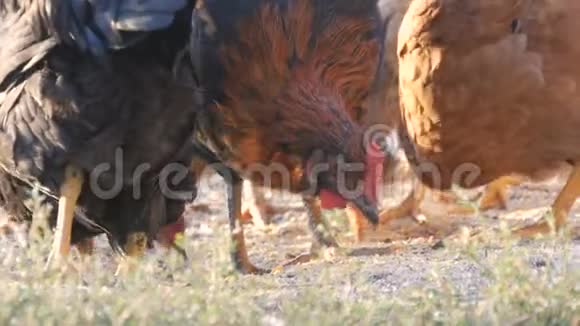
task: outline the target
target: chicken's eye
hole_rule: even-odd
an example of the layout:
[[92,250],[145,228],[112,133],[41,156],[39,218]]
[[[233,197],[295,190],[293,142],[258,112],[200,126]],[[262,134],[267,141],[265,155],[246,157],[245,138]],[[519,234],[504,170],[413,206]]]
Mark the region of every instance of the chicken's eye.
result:
[[521,21],[518,19],[514,19],[511,23],[511,32],[515,34],[515,33],[519,33],[521,29]]
[[279,145],[282,151],[282,152],[287,153],[291,152],[290,151],[290,145],[287,143],[280,143]]

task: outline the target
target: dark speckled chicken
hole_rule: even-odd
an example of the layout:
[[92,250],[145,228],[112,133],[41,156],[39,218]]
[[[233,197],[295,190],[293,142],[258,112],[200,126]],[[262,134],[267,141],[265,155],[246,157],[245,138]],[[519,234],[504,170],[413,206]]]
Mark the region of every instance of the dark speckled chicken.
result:
[[[200,101],[196,92],[191,89],[190,61],[183,58],[190,33],[191,14],[196,1],[176,0],[90,0],[3,0],[0,4],[0,134],[0,162],[2,169],[2,199],[16,217],[27,218],[27,208],[22,204],[28,189],[37,184],[57,208],[51,221],[57,228],[54,252],[60,256],[67,255],[70,244],[105,231],[115,247],[130,253],[143,251],[144,235],[152,237],[160,226],[178,220],[185,203],[195,192],[190,176],[171,184],[173,190],[183,190],[187,195],[180,197],[167,197],[162,192],[162,169],[170,163],[179,163],[189,167],[191,156],[190,142]],[[97,184],[104,189],[113,191],[107,195],[95,190]]]

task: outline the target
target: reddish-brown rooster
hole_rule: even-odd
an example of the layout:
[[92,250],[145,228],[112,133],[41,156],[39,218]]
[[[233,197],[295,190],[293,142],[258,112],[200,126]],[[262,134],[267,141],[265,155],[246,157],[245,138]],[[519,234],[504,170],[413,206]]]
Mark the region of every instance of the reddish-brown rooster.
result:
[[[316,237],[328,246],[335,242],[320,232],[320,208],[345,207],[347,201],[353,202],[372,222],[377,220],[373,187],[382,163],[382,152],[366,151],[363,130],[352,118],[361,115],[379,66],[382,40],[380,19],[375,0],[353,1],[348,0],[300,1],[261,0],[239,1],[212,0],[200,2],[194,16],[192,47],[192,57],[200,83],[205,89],[208,101],[206,113],[201,120],[202,139],[233,172],[229,177],[230,224],[236,248],[234,258],[239,270],[253,273],[262,271],[249,262],[245,248],[242,228],[240,223],[242,178],[249,179],[256,184],[303,194]],[[345,162],[360,163],[353,171],[343,171]]]

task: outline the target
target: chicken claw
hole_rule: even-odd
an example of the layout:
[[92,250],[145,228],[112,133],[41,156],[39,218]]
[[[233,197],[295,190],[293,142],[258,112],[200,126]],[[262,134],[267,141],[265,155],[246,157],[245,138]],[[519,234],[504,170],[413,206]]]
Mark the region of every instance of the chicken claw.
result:
[[524,238],[528,238],[551,233],[553,231],[559,231],[566,225],[566,221],[569,213],[576,200],[580,195],[580,165],[575,165],[569,176],[566,184],[559,194],[552,206],[553,221],[543,221],[536,224],[519,229],[513,232],[517,235]]

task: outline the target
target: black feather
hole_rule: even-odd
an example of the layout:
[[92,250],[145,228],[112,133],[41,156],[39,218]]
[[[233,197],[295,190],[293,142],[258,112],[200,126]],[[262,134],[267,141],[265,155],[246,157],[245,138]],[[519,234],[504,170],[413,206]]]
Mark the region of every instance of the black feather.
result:
[[[48,202],[54,205],[63,179],[64,168],[70,163],[84,170],[86,179],[80,199],[73,231],[73,242],[105,231],[116,241],[122,243],[126,232],[140,230],[153,234],[157,231],[150,228],[177,220],[183,209],[186,200],[166,199],[160,191],[159,176],[165,166],[176,162],[188,168],[191,157],[190,143],[199,105],[198,94],[191,89],[191,82],[180,78],[192,75],[190,65],[180,64],[182,54],[188,43],[194,0],[3,0],[0,4],[0,124],[0,182],[0,200],[19,214],[26,192],[12,189],[27,189],[36,184],[48,195]],[[106,199],[94,190],[96,185],[109,189],[119,183],[119,191]],[[189,189],[196,195],[190,178],[175,185],[180,189]],[[146,164],[148,170],[138,176],[141,186],[134,185],[134,172]],[[91,173],[105,166],[111,166],[97,178],[90,179]],[[141,190],[143,197],[132,198],[135,190]],[[121,168],[118,164],[118,150],[122,150]]]

